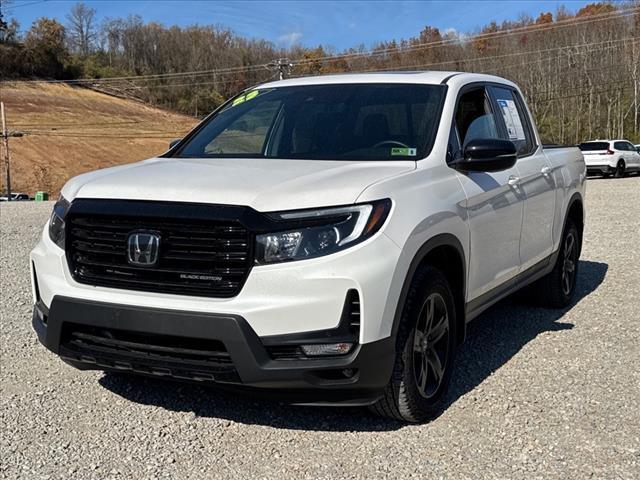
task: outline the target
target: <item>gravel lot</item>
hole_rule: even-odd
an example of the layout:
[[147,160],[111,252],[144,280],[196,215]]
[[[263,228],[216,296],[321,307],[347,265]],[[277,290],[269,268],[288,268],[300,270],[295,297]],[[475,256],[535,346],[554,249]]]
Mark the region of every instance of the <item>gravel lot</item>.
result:
[[428,425],[407,426],[370,417],[364,410],[294,407],[204,390],[199,387],[79,371],[67,366],[38,343],[31,329],[31,303],[27,257],[50,211],[51,204],[4,204],[1,208],[1,394],[0,477],[5,478],[291,478],[369,478],[373,477],[470,478],[640,478],[640,177],[588,181],[588,216],[576,305],[564,312],[537,310],[507,299],[473,323],[459,357],[447,411]]

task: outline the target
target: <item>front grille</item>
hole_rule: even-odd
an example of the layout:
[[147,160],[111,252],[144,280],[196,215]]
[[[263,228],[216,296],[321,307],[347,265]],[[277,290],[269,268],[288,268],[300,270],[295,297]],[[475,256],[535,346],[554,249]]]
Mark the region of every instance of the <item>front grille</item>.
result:
[[159,376],[167,376],[191,380],[230,383],[239,383],[240,379],[225,346],[221,341],[134,332],[122,330],[64,323],[63,327],[59,352],[61,356],[76,361],[113,369],[125,370]]
[[[231,297],[239,292],[249,272],[252,263],[250,233],[239,221],[229,220],[225,221],[196,219],[183,220],[152,217],[129,218],[116,215],[90,214],[77,213],[68,217],[66,246],[70,269],[75,280],[81,283],[108,287],[187,295],[215,297]],[[129,234],[137,230],[151,231],[160,235],[160,246],[158,260],[154,266],[139,266],[128,263],[127,242]]]

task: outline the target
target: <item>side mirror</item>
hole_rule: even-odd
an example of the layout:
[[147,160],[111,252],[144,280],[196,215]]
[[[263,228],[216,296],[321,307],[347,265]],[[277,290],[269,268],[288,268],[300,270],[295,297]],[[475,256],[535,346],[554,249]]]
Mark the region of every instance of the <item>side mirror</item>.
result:
[[473,139],[465,146],[462,158],[453,162],[452,166],[458,170],[465,171],[488,172],[500,171],[509,169],[514,165],[517,159],[517,149],[513,142],[508,140],[496,139]]
[[169,149],[171,149],[182,140],[181,138],[177,138],[172,140],[171,140],[169,144]]

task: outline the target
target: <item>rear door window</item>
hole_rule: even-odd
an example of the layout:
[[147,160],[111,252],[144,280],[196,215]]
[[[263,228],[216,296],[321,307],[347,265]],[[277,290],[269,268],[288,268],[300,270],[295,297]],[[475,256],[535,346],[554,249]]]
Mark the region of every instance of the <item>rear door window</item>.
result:
[[512,141],[516,146],[519,156],[524,156],[533,152],[536,146],[534,141],[532,129],[529,123],[528,115],[515,91],[506,87],[491,86],[491,90],[501,114],[499,117],[506,129],[508,139]]

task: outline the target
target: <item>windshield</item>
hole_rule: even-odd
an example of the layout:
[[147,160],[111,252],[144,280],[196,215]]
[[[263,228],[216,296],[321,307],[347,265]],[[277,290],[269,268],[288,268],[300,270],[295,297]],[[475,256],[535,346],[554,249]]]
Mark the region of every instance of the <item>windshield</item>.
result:
[[587,142],[579,145],[580,150],[583,151],[591,151],[606,150],[610,147],[608,142]]
[[431,148],[440,116],[446,87],[439,85],[391,84],[340,84],[330,85],[296,86],[253,90],[241,95],[206,122],[176,153],[176,157],[327,159],[334,160],[370,160],[419,159],[427,155]]

